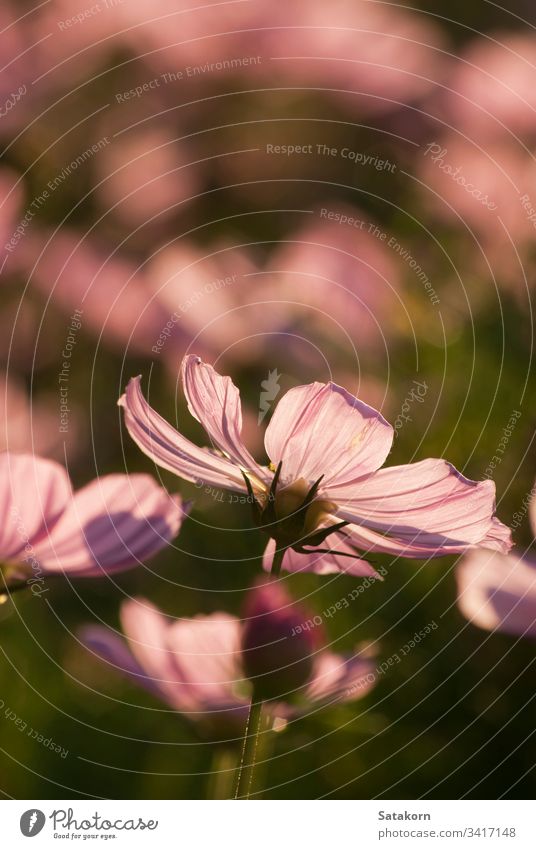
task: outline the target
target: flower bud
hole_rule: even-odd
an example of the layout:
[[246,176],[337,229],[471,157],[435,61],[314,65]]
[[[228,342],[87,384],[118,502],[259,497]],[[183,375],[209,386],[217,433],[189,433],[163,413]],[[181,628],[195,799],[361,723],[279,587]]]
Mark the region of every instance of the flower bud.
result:
[[302,627],[308,616],[291,599],[279,584],[273,581],[262,581],[249,593],[245,610],[245,622],[242,634],[242,649],[243,667],[254,688],[254,700],[272,700],[292,697],[293,693],[308,682],[312,673],[314,644],[313,634]]

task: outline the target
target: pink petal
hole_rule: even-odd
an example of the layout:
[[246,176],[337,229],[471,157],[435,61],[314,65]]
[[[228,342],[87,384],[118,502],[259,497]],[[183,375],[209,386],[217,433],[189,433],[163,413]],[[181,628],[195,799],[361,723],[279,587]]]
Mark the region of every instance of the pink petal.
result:
[[243,492],[247,491],[239,467],[226,458],[199,447],[183,436],[157,413],[148,403],[141,392],[140,377],[135,377],[129,383],[125,393],[118,402],[125,409],[125,424],[131,436],[145,454],[151,458],[156,464],[171,471],[186,480]]
[[497,517],[493,517],[490,527],[484,538],[480,541],[479,546],[487,549],[496,550],[502,553],[508,553],[513,546],[512,537],[512,533],[511,529],[501,522]]
[[183,387],[191,414],[201,423],[217,447],[238,466],[245,470],[253,471],[261,481],[272,476],[267,471],[260,468],[242,442],[242,412],[239,391],[230,378],[219,375],[212,366],[204,363],[197,356],[189,355],[184,358],[181,371]]
[[300,478],[312,483],[323,475],[322,490],[331,498],[331,488],[350,486],[358,479],[378,469],[386,459],[392,444],[393,429],[376,410],[360,401],[341,387],[333,383],[313,383],[289,390],[279,402],[265,434],[265,444],[268,455],[275,466],[282,460],[282,480],[286,482]]
[[[313,553],[301,554],[289,548],[285,553],[283,560],[282,569],[288,572],[310,572],[323,575],[337,573],[342,573],[358,577],[368,576],[378,578],[378,574],[372,566],[364,560],[356,556],[356,550],[342,536],[328,538],[321,548],[330,548],[334,552],[329,554],[321,553]],[[263,557],[263,569],[270,573],[275,549],[275,542],[272,538],[268,544]],[[353,556],[342,556],[349,553]],[[337,557],[337,551],[341,555]]]
[[236,700],[234,689],[243,677],[240,667],[240,627],[238,618],[222,613],[214,613],[207,616],[198,616],[189,620],[177,621],[172,625],[168,634],[167,645],[175,652],[185,684],[191,692],[195,692],[197,699],[208,707],[216,708]]
[[513,554],[506,555],[481,549],[471,552],[465,556],[457,569],[456,574],[458,589],[458,606],[465,617],[475,625],[488,630],[497,630],[516,635],[536,637],[536,561]]
[[429,459],[417,463],[382,469],[356,485],[331,493],[340,505],[336,515],[354,524],[345,529],[363,551],[377,551],[404,556],[438,556],[465,551],[470,546],[481,545],[506,551],[511,547],[510,532],[493,515],[495,507],[495,484],[491,481],[474,482],[464,477],[451,465],[443,460]]
[[[25,558],[25,546],[29,545],[33,548],[53,527],[68,504],[72,491],[68,475],[64,468],[57,463],[30,455],[3,453],[0,457],[0,560],[13,561]],[[26,549],[26,556],[33,556],[34,552]]]
[[173,621],[164,616],[151,604],[141,599],[123,604],[121,617],[124,629],[134,654],[140,664],[155,680],[170,702],[183,711],[217,711],[243,702],[234,695],[234,686],[242,676],[239,666],[239,622],[234,617],[221,613],[197,617],[191,620]]
[[133,656],[125,641],[109,628],[101,626],[88,626],[79,630],[79,637],[84,646],[101,660],[111,666],[117,671],[129,677],[138,685],[142,686],[154,695],[162,697],[163,695],[160,689]]
[[172,622],[160,612],[158,608],[143,598],[126,601],[121,608],[121,622],[131,650],[134,657],[149,679],[152,687],[158,691],[163,699],[174,708],[182,711],[197,710],[199,705],[185,687],[175,653],[168,645],[168,632]]
[[345,657],[328,651],[321,652],[317,657],[313,677],[307,691],[307,697],[314,701],[324,701],[329,703],[354,700],[363,697],[372,689],[376,682],[375,668],[377,664],[371,659],[358,651],[357,655]]
[[180,497],[170,495],[148,475],[110,475],[96,479],[74,495],[69,506],[46,540],[36,547],[36,555],[44,570],[52,572],[62,571],[81,576],[97,576],[134,567],[166,546],[178,534],[184,515]]

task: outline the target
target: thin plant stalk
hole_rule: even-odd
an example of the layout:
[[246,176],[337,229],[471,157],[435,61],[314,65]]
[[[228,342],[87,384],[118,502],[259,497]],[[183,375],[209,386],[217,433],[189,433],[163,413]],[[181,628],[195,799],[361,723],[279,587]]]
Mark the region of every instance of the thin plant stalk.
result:
[[[236,787],[235,799],[242,798],[248,799],[251,795],[259,741],[259,735],[261,730],[263,717],[263,702],[255,699],[255,692],[253,694],[244,735],[243,746]],[[282,548],[275,551],[270,572],[271,577],[277,577],[280,572],[286,549]]]
[[256,701],[254,696],[250,706],[248,718],[246,725],[242,753],[239,768],[235,795],[235,799],[249,799],[253,789],[253,783],[256,761],[258,741],[263,711],[263,701]]
[[280,573],[284,556],[286,552],[285,547],[280,549],[276,549],[273,558],[270,575],[273,577],[277,577]]

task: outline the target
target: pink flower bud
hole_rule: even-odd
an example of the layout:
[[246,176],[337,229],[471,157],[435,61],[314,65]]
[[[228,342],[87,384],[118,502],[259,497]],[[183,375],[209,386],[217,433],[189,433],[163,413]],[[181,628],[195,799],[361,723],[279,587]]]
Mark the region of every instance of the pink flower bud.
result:
[[242,654],[244,670],[254,687],[254,699],[264,700],[287,699],[297,690],[303,687],[311,679],[315,641],[311,632],[302,626],[310,617],[297,606],[279,584],[272,581],[262,581],[249,593],[245,609],[245,623],[242,635]]

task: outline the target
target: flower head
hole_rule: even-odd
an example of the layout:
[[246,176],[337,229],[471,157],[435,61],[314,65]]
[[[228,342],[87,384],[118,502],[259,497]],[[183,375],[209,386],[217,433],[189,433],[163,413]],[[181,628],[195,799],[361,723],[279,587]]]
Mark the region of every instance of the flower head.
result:
[[[482,549],[467,554],[457,567],[456,574],[458,593],[458,606],[465,617],[475,625],[490,631],[496,630],[519,636],[536,638],[536,557],[519,553],[504,554],[494,551],[486,551]],[[533,534],[536,538],[536,485],[532,491],[531,501],[528,505]]]
[[67,574],[74,577],[92,577],[131,569],[167,545],[179,531],[185,513],[179,495],[170,495],[148,475],[113,474],[98,478],[74,493],[67,472],[58,463],[31,455],[6,453],[0,454],[0,498],[3,520],[0,530],[0,560],[4,565],[4,576],[8,586],[47,574]]
[[257,524],[270,535],[264,566],[268,570],[276,552],[284,552],[283,567],[290,571],[306,570],[321,573],[344,571],[354,575],[378,575],[364,557],[374,551],[405,557],[434,557],[458,553],[480,546],[507,552],[511,546],[510,531],[495,516],[495,488],[492,480],[477,482],[467,479],[443,459],[429,459],[412,464],[382,468],[393,442],[393,430],[380,413],[334,383],[315,383],[290,389],[280,400],[265,433],[265,446],[271,464],[261,466],[251,455],[241,439],[242,418],[239,393],[229,377],[223,377],[196,357],[188,356],[182,362],[181,379],[190,412],[202,424],[213,442],[214,449],[199,448],[159,416],[142,396],[139,377],[132,379],[119,403],[124,408],[126,427],[141,449],[159,465],[188,480],[249,494]]
[[102,626],[87,626],[81,633],[81,640],[89,650],[194,722],[209,736],[238,733],[247,716],[252,695],[269,700],[268,709],[273,717],[289,719],[309,709],[362,698],[375,683],[375,665],[368,651],[357,648],[355,655],[343,656],[315,646],[314,640],[293,635],[292,630],[301,631],[305,616],[277,583],[273,582],[253,588],[247,600],[245,620],[220,612],[183,620],[172,620],[145,599],[132,599],[122,604],[121,617],[126,642],[110,629]]

